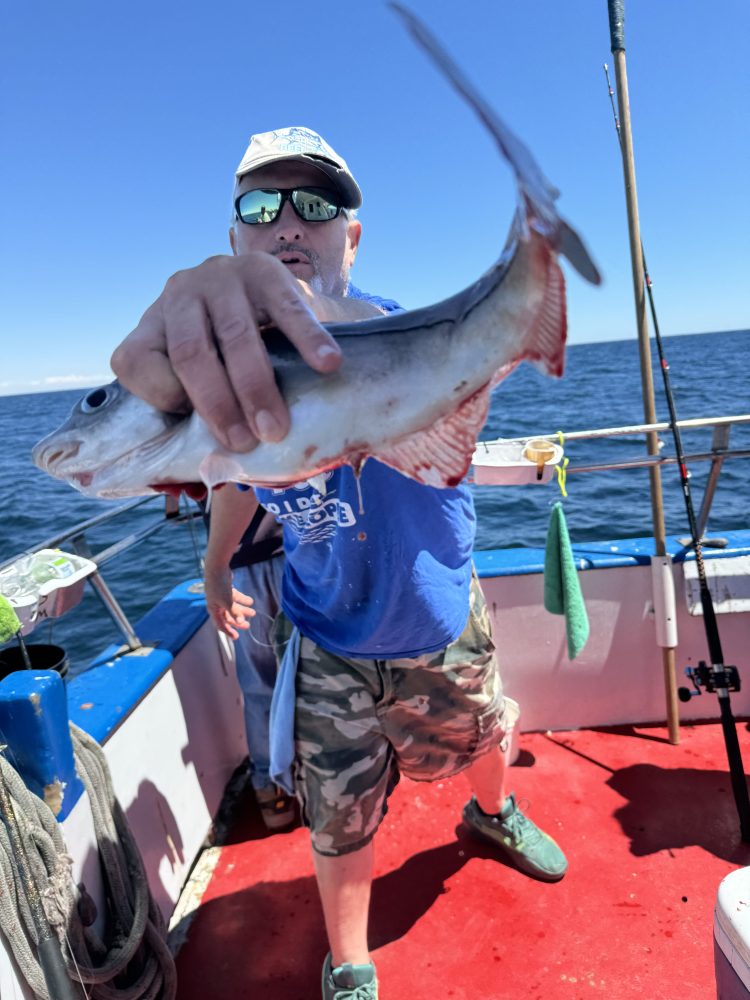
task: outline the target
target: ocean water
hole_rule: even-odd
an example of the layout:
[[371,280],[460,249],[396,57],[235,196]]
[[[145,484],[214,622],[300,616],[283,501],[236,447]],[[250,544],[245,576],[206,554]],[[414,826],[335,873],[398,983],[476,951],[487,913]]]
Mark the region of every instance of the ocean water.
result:
[[[643,423],[638,348],[634,340],[570,346],[563,380],[553,381],[523,364],[497,389],[482,438],[511,437]],[[118,503],[88,499],[37,470],[30,461],[30,449],[40,438],[60,424],[82,392],[77,390],[0,398],[0,433],[6,441],[0,514],[0,562],[39,544],[78,522],[117,507]],[[750,330],[664,338],[678,419],[750,413],[750,381],[746,372],[750,351]],[[103,568],[103,577],[133,623],[174,584],[199,573],[198,560],[206,541],[201,521],[191,525],[172,523]],[[569,475],[564,509],[573,542],[650,535],[651,504],[647,469]],[[550,508],[562,496],[554,479],[550,484],[515,487],[474,487],[478,518],[477,549],[544,545]],[[69,650],[72,671],[80,670],[106,645],[121,638],[89,586],[80,604],[63,618],[36,628],[30,641],[54,642]],[[709,519],[710,534],[750,526],[750,458],[725,462]],[[646,448],[641,439],[571,441],[564,446],[571,466],[642,457]],[[159,498],[91,531],[87,536],[95,552],[160,517],[163,499]],[[661,470],[667,534],[687,533],[687,519],[676,465]],[[710,450],[711,430],[683,432],[685,454]],[[691,465],[693,500],[698,511],[708,472],[708,462]],[[733,428],[729,446],[750,450],[750,426]],[[654,372],[658,419],[669,418],[659,370]],[[665,434],[664,454],[674,454],[671,435]]]

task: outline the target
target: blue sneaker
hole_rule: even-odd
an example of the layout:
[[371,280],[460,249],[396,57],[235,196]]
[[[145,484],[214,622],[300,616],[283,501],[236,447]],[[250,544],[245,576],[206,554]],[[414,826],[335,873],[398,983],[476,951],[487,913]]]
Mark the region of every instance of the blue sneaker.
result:
[[544,881],[552,882],[560,880],[566,873],[568,864],[564,854],[554,840],[541,830],[521,812],[516,803],[515,796],[510,794],[502,810],[498,815],[486,815],[473,797],[463,810],[463,818],[473,835],[489,841],[510,859],[518,868],[531,876]]
[[348,962],[333,970],[331,966],[331,957],[330,952],[326,957],[323,968],[322,979],[322,1000],[378,1000],[378,987],[375,966],[371,963],[363,965],[353,965]]

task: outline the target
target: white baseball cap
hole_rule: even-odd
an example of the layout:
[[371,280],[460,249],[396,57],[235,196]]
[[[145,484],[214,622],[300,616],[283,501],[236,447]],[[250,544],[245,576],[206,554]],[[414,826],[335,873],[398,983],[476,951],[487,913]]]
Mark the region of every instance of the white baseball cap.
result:
[[265,165],[282,160],[298,161],[310,163],[325,174],[343,196],[345,208],[359,208],[362,203],[362,194],[344,159],[337,154],[318,133],[305,127],[293,126],[277,130],[252,135],[244,155],[236,171],[237,179]]

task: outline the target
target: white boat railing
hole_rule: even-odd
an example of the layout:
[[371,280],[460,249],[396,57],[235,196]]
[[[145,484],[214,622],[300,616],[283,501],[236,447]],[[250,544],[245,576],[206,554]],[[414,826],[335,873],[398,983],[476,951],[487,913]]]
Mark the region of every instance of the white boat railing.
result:
[[[694,462],[711,461],[711,467],[697,520],[699,537],[703,536],[723,463],[728,458],[750,458],[750,448],[729,449],[730,432],[733,425],[750,424],[750,413],[740,415],[690,419],[678,421],[677,426],[681,431],[708,428],[714,428],[710,450],[685,454],[684,459],[687,466]],[[654,432],[670,431],[671,422],[652,423],[567,432],[558,432],[484,441],[477,444],[478,454],[484,449],[490,454],[494,446],[513,444],[523,445],[533,440],[547,440],[555,444],[579,440],[590,440],[626,436],[639,436]],[[662,455],[590,464],[567,465],[566,474],[634,469],[678,463],[677,455]]]
[[[94,528],[111,521],[146,504],[161,501],[157,495],[138,499],[79,523],[24,552],[0,562],[0,573],[20,558],[45,549],[56,549],[68,543],[76,554],[92,561],[97,567],[87,578],[121,633],[129,650],[141,648],[142,644],[128,618],[101,575],[100,568],[170,524],[190,522],[203,515],[194,507],[181,508],[176,500],[167,497],[163,514],[137,530],[131,531],[106,548],[93,553],[87,534]],[[698,518],[700,536],[704,532],[722,466],[728,458],[750,458],[750,448],[729,448],[730,428],[736,424],[750,424],[750,414],[693,419],[677,422],[681,431],[713,427],[713,436],[710,450],[685,455],[686,464],[701,461],[711,461],[711,467]],[[652,423],[566,432],[561,435],[564,442],[639,435],[670,430],[669,422]],[[677,456],[659,455],[625,460],[567,466],[566,474],[644,468],[654,465],[676,464]],[[486,441],[477,443],[477,455],[484,450],[489,456],[493,448],[543,439],[556,444],[560,443],[560,432]],[[200,566],[200,555],[196,547],[196,563]]]

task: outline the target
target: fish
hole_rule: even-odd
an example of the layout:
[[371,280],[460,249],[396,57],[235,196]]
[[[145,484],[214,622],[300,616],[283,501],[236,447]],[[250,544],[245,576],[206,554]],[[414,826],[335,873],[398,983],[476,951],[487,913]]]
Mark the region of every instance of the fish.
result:
[[250,452],[234,453],[220,446],[198,414],[180,415],[158,411],[116,382],[91,390],[76,404],[66,422],[33,447],[34,464],[88,496],[115,499],[181,489],[189,484],[210,489],[227,482],[276,487],[304,481],[319,482],[326,471],[347,464],[358,474],[370,457],[425,485],[444,488],[457,486],[468,473],[477,438],[486,420],[492,390],[524,360],[553,377],[563,376],[567,320],[565,280],[559,260],[562,255],[585,280],[599,285],[601,276],[580,236],[556,211],[558,192],[546,178],[529,151],[485,101],[421,21],[401,4],[390,3],[413,37],[479,117],[515,175],[518,202],[503,251],[495,264],[470,286],[437,304],[350,323],[327,324],[342,351],[340,369],[325,375],[311,369],[279,331],[266,332],[265,341],[279,387],[289,409],[292,427],[280,443],[259,442]]

